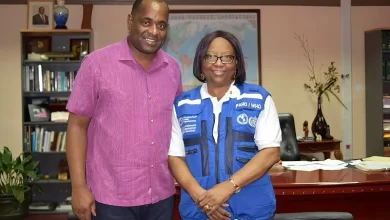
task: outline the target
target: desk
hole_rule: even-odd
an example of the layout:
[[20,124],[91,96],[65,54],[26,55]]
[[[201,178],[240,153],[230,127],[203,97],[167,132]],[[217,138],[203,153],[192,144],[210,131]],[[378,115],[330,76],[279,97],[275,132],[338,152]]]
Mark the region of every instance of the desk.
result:
[[324,159],[329,159],[330,157],[331,152],[335,152],[334,153],[335,158],[339,160],[343,160],[343,156],[340,150],[340,146],[341,140],[337,140],[333,139],[335,140],[326,140],[317,142],[315,141],[306,141],[298,142],[300,153],[317,153],[319,152],[324,154]]
[[[337,171],[327,171],[319,170],[310,172],[302,171],[271,171],[270,173],[276,196],[277,204],[276,213],[283,213],[321,211],[332,211],[349,212],[354,216],[354,220],[379,220],[390,219],[390,214],[388,202],[390,197],[390,172],[375,172],[367,173],[351,168],[343,170]],[[180,197],[180,188],[176,185],[176,197],[175,220],[179,220],[178,205]]]

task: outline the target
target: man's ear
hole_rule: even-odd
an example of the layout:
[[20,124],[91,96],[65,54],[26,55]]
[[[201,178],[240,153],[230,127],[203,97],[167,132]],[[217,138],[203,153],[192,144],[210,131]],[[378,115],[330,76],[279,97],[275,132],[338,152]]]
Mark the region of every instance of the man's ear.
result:
[[133,16],[130,14],[128,14],[127,25],[129,31],[130,31],[133,19]]

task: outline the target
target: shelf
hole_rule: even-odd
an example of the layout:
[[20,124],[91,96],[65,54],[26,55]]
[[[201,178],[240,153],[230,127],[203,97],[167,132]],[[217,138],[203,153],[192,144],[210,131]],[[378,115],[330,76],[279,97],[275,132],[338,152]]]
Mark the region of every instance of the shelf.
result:
[[40,97],[44,96],[57,97],[66,97],[70,96],[70,92],[23,92],[23,96],[26,97]]
[[67,125],[67,122],[54,122],[48,121],[50,122],[25,122],[22,124],[27,125]]
[[34,65],[43,64],[41,65],[50,64],[64,64],[62,65],[71,64],[79,64],[82,62],[79,60],[55,60],[51,61],[47,60],[25,60],[22,62],[26,65]]
[[27,29],[24,29],[20,30],[20,33],[26,36],[37,36],[58,34],[73,35],[81,35],[90,34],[92,31],[92,29],[33,29],[35,30]]
[[36,152],[24,151],[25,154],[64,154],[67,152],[63,151],[56,151],[42,152]]
[[34,182],[39,184],[46,183],[69,183],[72,182],[68,179],[69,180],[65,180],[51,179],[47,180],[41,179],[43,180],[35,180]]

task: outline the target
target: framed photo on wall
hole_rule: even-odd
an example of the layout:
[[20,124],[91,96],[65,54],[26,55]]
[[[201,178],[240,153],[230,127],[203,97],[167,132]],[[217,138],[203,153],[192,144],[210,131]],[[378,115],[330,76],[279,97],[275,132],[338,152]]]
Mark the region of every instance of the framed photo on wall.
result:
[[54,26],[54,1],[52,0],[27,0],[27,15],[28,29],[52,29]]
[[170,10],[169,19],[169,27],[168,34],[163,50],[178,60],[181,67],[182,73],[183,90],[189,90],[201,84],[193,75],[193,62],[196,50],[201,38],[207,34],[216,30],[228,31],[237,37],[241,44],[243,50],[247,78],[246,82],[261,85],[261,67],[260,22],[260,9],[246,9],[242,10]]

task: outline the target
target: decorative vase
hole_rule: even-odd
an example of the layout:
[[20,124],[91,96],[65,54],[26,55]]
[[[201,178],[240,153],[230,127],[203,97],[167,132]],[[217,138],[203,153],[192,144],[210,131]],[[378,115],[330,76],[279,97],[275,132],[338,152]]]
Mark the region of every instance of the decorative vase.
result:
[[69,11],[65,6],[65,0],[57,0],[57,5],[54,10],[54,19],[56,23],[56,25],[55,29],[67,29],[66,24],[66,23],[68,19]]
[[322,100],[321,96],[318,96],[318,104],[317,113],[312,123],[311,129],[315,140],[317,140],[317,134],[321,135],[321,139],[325,139],[330,135],[327,135],[328,127],[327,123],[323,115],[322,110]]

